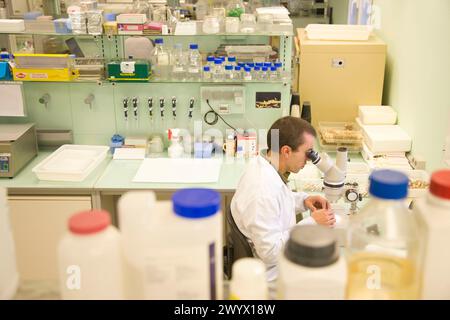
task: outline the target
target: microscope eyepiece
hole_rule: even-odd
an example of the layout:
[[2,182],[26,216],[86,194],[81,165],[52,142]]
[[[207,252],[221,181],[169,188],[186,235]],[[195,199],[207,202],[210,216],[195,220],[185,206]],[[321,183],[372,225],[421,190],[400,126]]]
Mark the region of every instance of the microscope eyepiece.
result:
[[309,149],[306,153],[307,158],[313,162],[313,164],[316,164],[321,159],[319,153],[313,150],[314,149]]

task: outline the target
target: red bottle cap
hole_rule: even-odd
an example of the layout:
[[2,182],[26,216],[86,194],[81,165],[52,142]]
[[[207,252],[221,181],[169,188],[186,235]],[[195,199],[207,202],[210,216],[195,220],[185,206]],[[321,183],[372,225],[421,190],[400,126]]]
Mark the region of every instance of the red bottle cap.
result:
[[90,210],[78,213],[72,216],[69,220],[69,229],[72,233],[85,235],[89,234],[96,233],[103,230],[111,224],[110,214],[106,211],[100,210]]
[[431,180],[429,189],[431,193],[432,194],[437,197],[445,199],[450,200],[450,170],[441,170],[433,173],[431,177]]

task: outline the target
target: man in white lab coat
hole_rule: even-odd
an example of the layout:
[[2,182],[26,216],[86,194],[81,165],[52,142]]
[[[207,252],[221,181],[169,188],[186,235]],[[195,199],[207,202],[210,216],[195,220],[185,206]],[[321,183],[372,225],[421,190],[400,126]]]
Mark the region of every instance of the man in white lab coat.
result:
[[277,261],[288,238],[290,230],[296,223],[296,215],[309,209],[312,215],[302,220],[298,224],[318,224],[330,226],[334,225],[335,218],[326,199],[319,196],[310,196],[302,192],[292,192],[287,185],[287,180],[286,176],[290,173],[296,173],[306,165],[307,159],[306,152],[313,148],[316,134],[314,128],[307,122],[301,119],[289,116],[277,120],[271,127],[267,135],[268,150],[262,153],[250,164],[241,178],[231,203],[231,210],[234,221],[240,230],[248,240],[255,256],[260,258],[266,264],[268,281],[274,281],[277,276]]

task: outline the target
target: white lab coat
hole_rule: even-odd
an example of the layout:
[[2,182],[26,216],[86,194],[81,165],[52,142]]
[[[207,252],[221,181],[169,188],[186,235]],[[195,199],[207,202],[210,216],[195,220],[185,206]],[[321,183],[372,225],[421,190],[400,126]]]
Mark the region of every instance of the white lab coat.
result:
[[[255,255],[266,264],[268,282],[275,280],[278,274],[277,263],[282,250],[289,236],[290,229],[296,224],[296,213],[305,211],[304,201],[309,196],[302,192],[292,192],[284,182],[273,166],[263,156],[258,156],[248,167],[240,180],[231,204],[232,215],[236,224],[243,234],[247,237]],[[307,217],[298,224],[317,224],[313,218]]]

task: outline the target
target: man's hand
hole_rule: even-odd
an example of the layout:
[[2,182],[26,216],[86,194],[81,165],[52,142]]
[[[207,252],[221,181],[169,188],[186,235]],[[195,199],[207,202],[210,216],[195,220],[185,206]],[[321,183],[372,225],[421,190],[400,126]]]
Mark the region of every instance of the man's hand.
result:
[[308,196],[304,201],[304,206],[312,212],[313,212],[319,209],[329,209],[330,207],[329,202],[324,198],[320,196]]
[[328,209],[318,209],[320,210],[311,211],[311,216],[315,221],[317,224],[332,227],[336,222],[335,216],[334,215],[332,211]]

